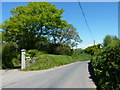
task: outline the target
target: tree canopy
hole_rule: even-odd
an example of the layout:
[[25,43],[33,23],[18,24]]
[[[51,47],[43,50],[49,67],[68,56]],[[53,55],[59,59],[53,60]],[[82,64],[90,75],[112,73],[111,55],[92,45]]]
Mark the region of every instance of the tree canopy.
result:
[[53,5],[49,3],[45,2],[31,2],[26,6],[19,6],[11,10],[12,16],[13,17],[11,17],[3,23],[2,28],[4,31],[4,33],[5,41],[10,42],[16,42],[19,46],[20,50],[22,48],[28,49],[32,49],[35,48],[36,43],[41,42],[39,43],[51,42],[51,38],[54,43],[58,42],[61,43],[66,43],[67,45],[68,41],[70,45],[70,43],[81,42],[81,40],[76,30],[73,26],[69,24],[64,20],[60,19],[63,17],[62,14],[65,11],[62,9],[58,9]]
[[115,36],[108,35],[106,36],[105,37],[103,41],[103,46],[106,47],[107,46],[112,42],[116,40],[117,40],[119,39]]
[[77,31],[75,30],[77,29],[72,26],[74,25],[68,24],[69,25],[61,29],[57,30],[53,33],[52,32],[53,42],[56,43],[63,43],[72,47],[74,43],[74,46],[78,44],[76,43],[80,43],[82,41],[79,36]]
[[90,46],[84,49],[84,52],[92,55],[97,54],[95,53],[99,52],[100,49],[102,45],[101,44],[97,44],[97,45]]

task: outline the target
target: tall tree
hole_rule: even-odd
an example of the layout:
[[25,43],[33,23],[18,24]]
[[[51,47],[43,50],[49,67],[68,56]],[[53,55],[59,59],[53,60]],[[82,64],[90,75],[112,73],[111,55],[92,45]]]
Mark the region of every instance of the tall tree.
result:
[[2,32],[0,32],[0,42],[2,42]]
[[113,36],[113,41],[118,40],[119,40],[117,36]]
[[32,49],[37,41],[45,41],[41,39],[47,39],[49,38],[45,38],[51,33],[53,29],[58,28],[62,28],[66,27],[67,23],[67,22],[61,19],[62,18],[62,14],[64,11],[65,10],[61,9],[60,10],[55,7],[56,6],[46,2],[31,2],[26,6],[21,6],[17,7],[12,10],[11,9],[12,16],[7,20],[6,20],[2,26],[2,30],[3,29],[5,33],[4,36],[7,37],[6,40],[8,42],[13,41],[11,42],[16,42],[19,46],[19,48]]
[[112,42],[116,40],[117,40],[119,39],[115,36],[108,35],[106,36],[105,37],[103,41],[103,46],[106,47],[107,46]]
[[56,43],[61,43],[71,46],[69,47],[74,47],[75,46],[83,40],[80,39],[80,35],[79,37],[77,30],[76,32],[76,28],[73,28],[75,27],[71,24],[68,24],[67,26],[61,29],[56,30],[55,29],[53,34],[52,32],[53,42]]

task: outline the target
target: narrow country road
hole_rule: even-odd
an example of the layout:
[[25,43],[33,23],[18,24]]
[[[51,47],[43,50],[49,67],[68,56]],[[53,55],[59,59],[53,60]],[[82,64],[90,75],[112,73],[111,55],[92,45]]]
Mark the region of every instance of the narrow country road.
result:
[[25,72],[25,71],[12,70],[4,71],[2,69],[2,88],[96,88],[96,87],[93,81],[89,78],[90,76],[88,70],[88,62],[90,61],[80,61],[82,62],[78,62],[71,64],[59,67],[46,70],[33,71],[29,71]]

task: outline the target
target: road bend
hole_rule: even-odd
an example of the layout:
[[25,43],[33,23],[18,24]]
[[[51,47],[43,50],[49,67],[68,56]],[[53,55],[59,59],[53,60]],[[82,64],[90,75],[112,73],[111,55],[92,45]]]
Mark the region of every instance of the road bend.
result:
[[90,80],[90,75],[88,69],[88,65],[89,61],[80,61],[82,62],[78,62],[62,66],[49,69],[45,70],[31,71],[20,71],[16,69],[14,70],[10,70],[6,71],[4,70],[0,71],[2,72],[2,88],[96,88],[96,87],[93,81],[92,80],[91,78]]

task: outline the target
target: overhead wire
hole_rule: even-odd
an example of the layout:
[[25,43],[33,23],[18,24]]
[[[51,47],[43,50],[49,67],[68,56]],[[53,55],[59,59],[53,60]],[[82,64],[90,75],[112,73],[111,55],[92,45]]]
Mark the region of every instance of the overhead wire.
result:
[[83,10],[82,6],[79,0],[78,0],[79,6],[83,15],[84,19],[89,31],[94,43],[95,46],[95,40],[92,33],[89,25],[85,14]]

